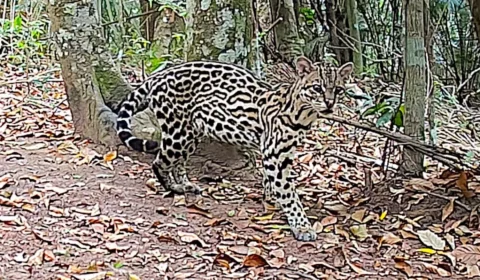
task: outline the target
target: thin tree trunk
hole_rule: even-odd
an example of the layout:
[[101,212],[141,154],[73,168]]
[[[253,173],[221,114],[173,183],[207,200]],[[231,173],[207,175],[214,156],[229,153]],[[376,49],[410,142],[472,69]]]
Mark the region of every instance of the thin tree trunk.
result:
[[140,0],[141,9],[143,14],[145,14],[142,18],[142,30],[144,38],[149,41],[150,41],[151,43],[154,38],[155,32],[155,23],[158,17],[159,17],[159,13],[151,13],[149,12],[155,11],[159,9],[159,5],[155,2],[152,2],[148,0]]
[[433,27],[431,23],[430,8],[430,4],[428,0],[424,2],[424,20],[425,38],[425,42],[427,65],[428,67],[426,71],[427,85],[426,89],[427,91],[427,109],[428,129],[427,129],[429,137],[428,138],[431,144],[435,144],[436,138],[435,111],[435,100],[433,80],[434,67],[433,40]]
[[359,28],[359,24],[357,20],[357,11],[356,0],[346,0],[347,20],[348,18],[350,36],[353,37],[355,50],[353,52],[353,60],[355,69],[355,73],[358,75],[362,73],[363,69],[363,65],[362,48],[360,32]]
[[480,46],[480,0],[469,0],[470,8],[473,22],[477,36],[478,43]]
[[342,42],[341,43],[340,37],[342,33],[346,33],[345,18],[339,4],[339,0],[326,0],[325,3],[326,8],[327,22],[330,29],[331,43],[331,47],[333,50],[340,65],[345,63],[351,61],[348,47]]
[[272,17],[272,22],[280,18],[282,19],[274,28],[275,46],[286,62],[292,62],[303,53],[303,43],[300,39],[297,27],[297,19],[295,9],[294,0],[270,0],[270,4]]
[[[423,1],[419,0],[406,0],[406,34],[405,59],[405,69],[406,73],[405,78],[405,114],[404,125],[406,134],[420,141],[425,141],[424,131],[425,127],[425,103],[426,81],[425,72],[426,68],[425,51],[425,44],[423,10]],[[405,173],[414,174],[412,175],[420,176],[424,170],[423,165],[424,159],[423,155],[409,148],[405,148],[403,152],[403,161],[401,170]]]
[[156,57],[160,58],[163,56],[172,55],[176,58],[184,58],[183,49],[183,45],[184,41],[180,39],[175,39],[175,34],[181,34],[185,28],[185,23],[184,19],[176,14],[173,10],[168,8],[164,8],[160,13],[156,20],[155,25],[155,32],[153,45],[153,49],[156,50]]

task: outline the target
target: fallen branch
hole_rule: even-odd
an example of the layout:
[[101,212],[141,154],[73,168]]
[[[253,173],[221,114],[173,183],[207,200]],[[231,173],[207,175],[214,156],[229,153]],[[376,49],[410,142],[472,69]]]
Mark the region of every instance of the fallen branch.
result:
[[337,122],[353,126],[365,130],[379,134],[392,140],[402,145],[407,146],[412,149],[445,164],[454,169],[463,169],[459,167],[470,169],[476,174],[480,174],[480,170],[464,161],[464,155],[447,149],[427,144],[414,139],[406,135],[399,133],[389,131],[355,121],[349,120],[333,115],[326,115],[319,113],[320,117]]

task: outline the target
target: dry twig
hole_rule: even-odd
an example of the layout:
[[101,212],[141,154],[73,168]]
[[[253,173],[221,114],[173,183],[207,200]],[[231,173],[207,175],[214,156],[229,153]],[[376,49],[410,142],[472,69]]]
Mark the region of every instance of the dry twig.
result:
[[480,170],[477,168],[467,163],[463,159],[464,155],[439,147],[417,141],[406,135],[399,133],[387,131],[373,126],[350,120],[345,119],[334,115],[325,115],[320,113],[320,117],[330,120],[349,125],[369,131],[379,134],[397,142],[397,143],[408,146],[416,151],[421,153],[447,165],[448,166],[454,169],[461,169],[460,167],[471,169],[474,173],[480,174]]

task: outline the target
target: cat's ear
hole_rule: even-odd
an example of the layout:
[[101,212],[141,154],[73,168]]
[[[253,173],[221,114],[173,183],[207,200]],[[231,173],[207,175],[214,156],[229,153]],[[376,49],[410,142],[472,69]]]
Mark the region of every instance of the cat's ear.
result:
[[349,62],[342,65],[342,66],[338,68],[337,72],[339,76],[342,80],[346,80],[350,75],[353,71],[354,65],[352,62]]
[[307,75],[316,69],[316,68],[312,62],[312,61],[307,58],[303,56],[301,56],[296,59],[295,65],[297,73],[300,77]]

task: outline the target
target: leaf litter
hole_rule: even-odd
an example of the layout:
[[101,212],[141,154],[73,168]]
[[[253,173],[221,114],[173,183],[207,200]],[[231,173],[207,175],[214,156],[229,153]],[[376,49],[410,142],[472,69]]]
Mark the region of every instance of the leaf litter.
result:
[[[114,151],[103,154],[96,151],[96,147],[74,135],[71,115],[63,88],[54,82],[37,89],[32,83],[34,102],[28,99],[24,83],[0,88],[0,94],[10,98],[0,98],[0,163],[3,168],[0,175],[0,243],[3,250],[0,259],[0,269],[13,279],[24,279],[15,274],[29,269],[33,274],[23,274],[25,279],[118,279],[151,279],[152,275],[187,279],[198,276],[261,279],[267,275],[288,279],[348,279],[352,277],[374,277],[398,279],[402,275],[434,275],[448,279],[465,279],[479,276],[480,251],[477,207],[480,184],[477,176],[464,171],[456,172],[429,160],[430,168],[424,178],[412,178],[403,183],[385,183],[379,163],[383,153],[384,139],[342,125],[325,122],[318,125],[299,146],[295,169],[300,193],[319,238],[318,242],[304,243],[294,241],[284,215],[271,208],[261,209],[261,189],[240,179],[230,178],[226,181],[207,185],[208,193],[193,203],[186,197],[164,195],[152,177],[148,163],[133,160]],[[460,145],[449,140],[444,128],[440,128],[440,144],[455,149]],[[367,168],[375,187],[372,194],[366,195]],[[376,89],[376,81],[364,82],[362,89]],[[394,167],[399,154],[392,154],[389,164]],[[350,99],[345,101],[354,107],[356,100]]]

